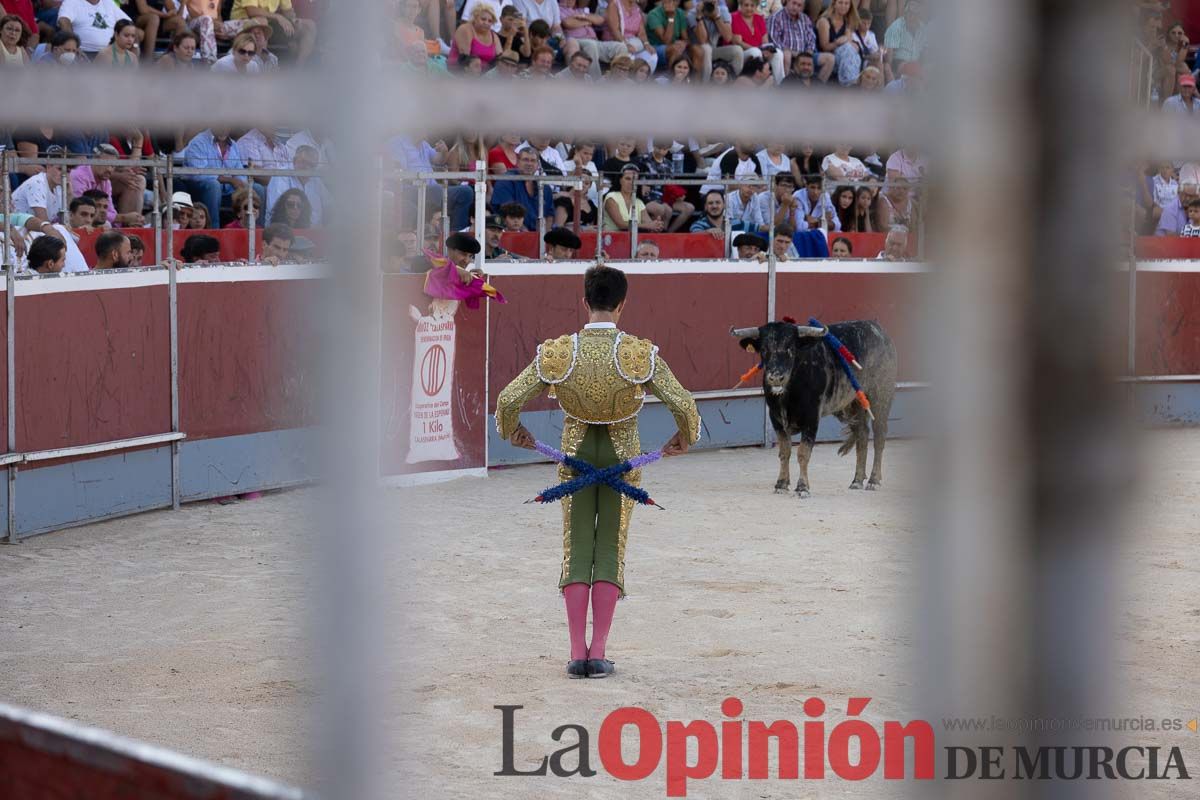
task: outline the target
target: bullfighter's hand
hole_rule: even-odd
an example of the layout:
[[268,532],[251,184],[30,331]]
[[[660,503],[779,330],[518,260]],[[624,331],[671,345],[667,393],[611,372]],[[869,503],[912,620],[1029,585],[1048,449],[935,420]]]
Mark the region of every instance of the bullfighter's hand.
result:
[[663,450],[664,457],[669,457],[682,455],[688,452],[689,445],[681,432],[677,431],[675,435],[664,445]]
[[535,449],[535,440],[531,433],[521,424],[510,438],[510,442],[515,446],[527,449]]

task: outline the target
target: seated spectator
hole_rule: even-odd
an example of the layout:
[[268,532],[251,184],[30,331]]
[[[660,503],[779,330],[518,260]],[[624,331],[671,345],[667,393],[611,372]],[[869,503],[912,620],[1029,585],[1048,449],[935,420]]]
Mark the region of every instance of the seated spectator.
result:
[[[601,41],[596,34],[605,24],[605,17],[592,11],[583,0],[558,0],[560,19],[567,41],[576,43],[580,52],[590,58],[588,73],[593,80],[599,80],[601,76],[601,64],[610,62],[619,56],[627,56],[629,52],[627,45],[622,41]],[[568,65],[572,65],[569,58]]]
[[[742,48],[745,59],[756,58],[766,63],[776,84],[780,83],[785,75],[783,54],[768,38],[765,18],[758,12],[758,0],[739,0],[738,13],[733,14],[731,23],[732,43]],[[747,70],[744,62],[741,75],[747,76]],[[760,68],[753,70],[753,74],[758,75]]]
[[761,88],[773,86],[769,64],[761,59],[753,56],[747,56],[744,62],[742,74],[734,81],[734,85],[749,88]]
[[[734,146],[727,149],[714,159],[707,173],[707,179],[713,181],[725,178],[739,178],[753,176],[761,176],[763,171],[760,163],[755,154],[756,148],[753,143],[742,141],[736,141]],[[700,188],[702,192],[723,188],[718,184],[706,184]]]
[[[424,140],[419,142],[407,137],[400,136],[390,140],[388,144],[392,158],[401,171],[413,173],[429,173],[447,164],[449,149],[443,140],[438,139],[434,146]],[[440,209],[443,201],[443,187],[434,180],[427,180],[426,185],[426,219],[415,223],[418,199],[417,187],[410,183],[402,186],[397,202],[401,208],[401,226],[408,228],[415,228],[426,223],[430,214],[427,209]],[[470,185],[449,185],[445,192],[451,227],[457,231],[467,227],[470,211],[474,206],[474,191]],[[510,137],[519,144],[520,136]],[[469,169],[475,165],[463,165]]]
[[726,195],[726,214],[730,220],[732,230],[745,231],[755,231],[758,227],[757,202],[756,204],[757,187],[749,184],[738,184],[735,190]]
[[184,166],[199,168],[227,168],[230,173],[216,177],[208,175],[175,178],[177,185],[207,207],[210,219],[219,220],[222,198],[231,197],[235,189],[245,187],[245,182],[237,176],[237,172],[247,167],[236,142],[231,139],[229,126],[223,125],[201,131],[191,139],[183,152]]
[[220,241],[211,235],[203,234],[195,234],[188,237],[181,251],[181,256],[184,263],[213,263],[220,262]]
[[[648,215],[662,224],[667,232],[677,232],[688,224],[695,212],[695,206],[686,200],[686,188],[675,184],[653,184],[645,183],[643,191],[638,193],[646,202]],[[672,174],[673,163],[670,155],[671,141],[667,139],[658,139],[651,142],[650,152],[639,159],[638,164],[644,176],[655,178],[669,178]]]
[[224,227],[228,229],[250,229],[252,220],[258,220],[258,196],[247,188],[240,188],[234,194],[232,200],[232,207],[235,218]]
[[925,87],[923,73],[920,63],[916,62],[907,62],[898,69],[899,77],[886,85],[884,89],[884,94],[899,95],[917,93]]
[[129,236],[130,252],[128,266],[132,268],[139,268],[144,266],[145,250],[145,244],[139,236]]
[[314,21],[297,17],[292,7],[291,0],[234,0],[230,17],[233,22],[257,18],[265,19],[269,22],[273,30],[277,30],[282,37],[295,47],[297,64],[304,64],[314,52],[317,35],[317,28]]
[[0,68],[4,67],[25,66],[30,62],[30,57],[27,47],[31,34],[20,17],[14,14],[6,14],[0,17]]
[[27,264],[29,270],[42,274],[57,274],[63,271],[66,265],[67,247],[64,241],[56,237],[44,235],[34,239],[27,252]]
[[156,61],[156,66],[168,70],[189,70],[193,68],[195,55],[200,42],[199,36],[193,31],[188,28],[175,34],[166,52]]
[[38,64],[56,64],[62,66],[70,66],[76,64],[80,48],[80,37],[74,33],[65,31],[56,31],[52,37],[48,46],[44,43],[38,46],[35,50],[32,62]]
[[[514,5],[521,13],[530,31],[537,22],[543,22],[547,26],[549,39],[561,43],[564,58],[568,58],[578,50],[578,44],[569,43],[565,40],[560,7],[557,0],[514,0]],[[551,45],[555,50],[559,48],[555,45]]]
[[904,8],[903,15],[895,20],[887,29],[884,39],[884,47],[890,52],[892,69],[898,71],[907,63],[920,61],[927,43],[927,27],[923,15],[923,0],[908,0]]
[[188,27],[198,35],[200,43],[199,47],[201,60],[209,67],[218,60],[217,41],[229,41],[235,38],[243,29],[246,20],[234,20],[222,21],[219,0],[184,0],[185,9]]
[[757,260],[760,255],[767,251],[768,243],[766,239],[754,233],[741,233],[732,241],[739,260]]
[[820,58],[824,60],[831,56],[834,60],[839,84],[843,86],[851,86],[857,83],[862,67],[862,55],[855,45],[855,37],[860,26],[860,20],[856,9],[850,0],[833,0],[817,20],[816,28]]
[[885,82],[884,73],[878,68],[874,66],[869,66],[864,68],[861,74],[859,86],[863,91],[877,92],[883,90],[885,86]]
[[[82,51],[90,57],[95,56],[111,44],[118,21],[130,21],[128,15],[112,0],[63,0],[58,10],[57,26],[62,30],[79,36]],[[140,41],[141,32],[136,31]]]
[[868,5],[864,4],[858,9],[859,21],[852,43],[861,58],[863,70],[872,67],[879,71],[881,75],[886,74],[891,67],[885,59],[885,53],[872,29],[874,14]]
[[96,215],[96,206],[94,200],[88,197],[77,197],[70,201],[68,223],[72,229],[88,232],[92,230]]
[[[23,182],[11,195],[11,207],[17,212],[31,214],[40,220],[51,222],[57,222],[62,208],[59,188],[62,183],[63,178],[61,165],[52,159],[46,165],[43,171]],[[53,146],[48,151],[49,155],[62,155],[62,147]]]
[[[53,127],[45,125],[30,129],[13,131],[12,137],[18,156],[23,159],[37,159],[40,155],[50,153],[52,148],[59,154],[64,153],[64,148],[68,142],[67,138],[57,133]],[[43,167],[39,165],[20,166],[16,169],[20,174],[27,177],[35,175],[42,171]]]
[[[793,243],[793,238],[795,231],[791,226],[785,224],[776,228],[772,242],[772,250],[778,263],[798,259],[798,254]],[[765,261],[766,257],[760,256],[761,260]]]
[[[311,226],[320,226],[328,223],[328,211],[331,205],[332,197],[320,176],[275,176],[269,181],[266,193],[266,207],[273,210],[276,200],[288,189],[297,189],[303,192],[308,200],[311,211]],[[294,169],[300,171],[314,171],[318,165],[318,154],[315,148],[303,146],[296,152],[293,164]],[[268,223],[279,221],[268,217]]]
[[1180,185],[1178,195],[1164,206],[1155,229],[1155,236],[1179,236],[1187,223],[1187,208],[1195,200],[1200,199],[1200,184],[1185,182]]
[[794,195],[795,199],[799,201],[799,208],[809,229],[822,228],[823,220],[828,229],[833,229],[837,223],[837,217],[830,197],[822,191],[823,181],[820,175],[808,175],[805,179],[805,189],[797,191]]
[[[71,170],[70,179],[72,194],[78,197],[93,189],[101,190],[108,200],[103,221],[114,227],[134,227],[144,225],[144,219],[141,210],[145,187],[145,177],[130,175],[127,168],[117,168],[110,166],[101,166],[81,165]],[[118,214],[117,205],[114,201],[115,181],[118,169],[124,170],[120,173],[123,190],[133,195],[125,201],[138,210]],[[97,158],[115,159],[120,157],[116,148],[109,144],[102,144],[95,147],[94,154]]]
[[895,262],[908,260],[908,229],[903,226],[895,226],[890,229],[886,237],[884,250],[877,256],[877,260],[882,260]]
[[560,79],[575,80],[586,82],[592,81],[591,70],[594,62],[588,54],[580,50],[573,54],[567,61],[567,68],[559,72],[555,77]]
[[1164,111],[1192,115],[1200,114],[1200,100],[1197,96],[1196,78],[1186,73],[1178,76],[1178,85],[1179,93],[1167,98],[1164,102],[1162,107]]
[[555,53],[553,49],[547,45],[540,45],[534,50],[531,63],[525,77],[536,79],[543,79],[551,77],[551,72],[553,65]]
[[668,75],[661,76],[656,79],[656,83],[664,85],[676,84],[679,85],[687,85],[691,83],[691,77],[693,69],[691,62],[687,54],[681,54],[669,62]]
[[876,225],[877,209],[877,200],[875,192],[869,187],[862,186],[858,188],[855,194],[853,213],[850,217],[849,224],[843,221],[840,228],[844,232],[854,232],[861,233],[874,232],[878,229]]
[[240,33],[234,40],[229,53],[218,59],[212,66],[212,71],[219,73],[235,73],[249,75],[259,74],[261,70],[259,63],[256,59],[257,53],[257,46],[254,36],[249,33]]
[[601,171],[605,177],[614,181],[626,167],[634,163],[634,151],[637,145],[636,139],[628,136],[617,139],[611,156],[604,161]]
[[[532,180],[508,180],[496,182],[492,195],[491,206],[495,212],[508,203],[519,203],[525,210],[524,223],[527,230],[538,230],[538,183]],[[528,147],[517,155],[517,168],[507,171],[509,175],[533,176],[537,172],[540,162],[538,154]],[[554,213],[554,207],[552,190],[543,184],[540,188],[543,198],[542,210],[547,220],[548,228]]]
[[845,259],[852,258],[853,254],[853,249],[851,241],[845,237],[838,237],[834,239],[831,248],[831,254],[834,259]]
[[876,208],[876,216],[879,230],[887,230],[899,225],[906,226],[912,226],[917,222],[916,204],[913,199],[913,195],[908,186],[895,182],[889,184],[877,195]]
[[789,77],[795,72],[795,60],[802,55],[808,55],[810,78],[812,73],[812,53],[817,52],[817,37],[812,21],[804,11],[804,0],[786,0],[781,9],[770,16],[766,23],[767,32],[771,40],[781,51],[783,72]]
[[759,150],[756,156],[762,168],[762,176],[768,177],[782,173],[792,174],[791,158],[785,153],[785,145],[781,143],[768,143],[765,148]]
[[719,62],[714,62],[710,78],[711,83],[717,85],[726,85],[731,84],[740,72],[740,66],[736,72],[731,64],[721,61]]
[[497,21],[496,13],[490,5],[480,3],[471,10],[471,16],[462,23],[454,33],[449,60],[450,65],[456,65],[467,56],[478,56],[485,66],[491,66],[503,50],[500,38],[493,28]]
[[488,261],[508,261],[519,260],[513,254],[501,247],[501,238],[506,227],[504,221],[498,216],[489,216],[485,224],[485,231],[484,258]]
[[139,39],[144,44],[140,56],[153,58],[156,42],[161,30],[169,38],[186,28],[186,23],[182,15],[183,9],[182,5],[174,0],[134,0],[133,4],[136,10],[135,22],[140,34]]
[[267,220],[285,224],[294,229],[307,229],[312,227],[311,215],[312,211],[307,195],[299,189],[289,189],[282,194],[270,208]]
[[494,174],[504,174],[517,167],[518,150],[522,142],[522,136],[512,133],[508,133],[501,136],[497,145],[489,150],[487,156],[487,165],[490,172]]
[[851,155],[851,147],[848,143],[837,144],[834,152],[824,158],[821,167],[822,172],[826,177],[838,180],[865,180],[868,176],[868,170],[861,160]]
[[512,51],[504,51],[496,58],[495,65],[492,69],[486,71],[483,77],[486,79],[495,79],[514,78],[518,76],[520,62],[518,54]]
[[270,24],[260,18],[248,20],[243,29],[243,33],[250,33],[254,40],[256,47],[255,61],[258,65],[260,73],[267,73],[277,71],[280,66],[279,57],[269,49],[269,45],[273,30]]
[[510,51],[517,53],[522,62],[532,60],[532,50],[528,27],[528,21],[516,5],[504,6],[500,13],[500,29],[496,32],[499,37],[501,45],[501,52]]
[[207,230],[216,226],[210,224],[206,205],[201,204],[194,207],[189,224],[186,229],[193,230]]
[[656,68],[658,60],[657,52],[650,46],[642,9],[636,0],[611,0],[607,7],[605,33],[605,39],[614,42],[623,42],[626,46],[629,54],[635,59],[645,61],[653,72]]
[[691,30],[693,66],[697,66],[702,82],[710,81],[718,63],[721,65],[726,84],[743,69],[743,48],[733,43],[732,18],[725,1],[703,0],[697,8],[695,2],[688,16],[695,16]]
[[131,249],[128,236],[118,231],[107,231],[96,238],[95,249],[97,259],[94,269],[123,269],[128,267]]
[[[803,216],[798,199],[794,197],[796,188],[793,177],[790,172],[776,175],[774,193],[774,224],[776,229],[785,226],[795,227],[803,223]],[[772,208],[771,193],[765,189],[755,195],[753,203],[753,220],[759,232],[769,232],[772,220]]]
[[112,211],[110,194],[101,188],[91,188],[82,193],[81,197],[92,200],[96,209],[96,213],[93,222],[93,228],[99,230],[111,230],[112,226],[108,219],[109,212]]
[[497,209],[497,215],[501,221],[506,232],[523,232],[527,230],[525,226],[525,207],[518,203],[506,203]]
[[694,233],[707,231],[716,237],[724,237],[725,215],[725,201],[724,194],[718,190],[709,190],[704,196],[703,214],[698,220],[692,223],[689,230]]
[[188,193],[180,191],[175,191],[172,196],[171,202],[168,207],[163,210],[162,217],[164,224],[170,219],[172,228],[177,230],[190,228],[191,219],[195,208],[192,199]]
[[556,261],[575,260],[577,251],[582,247],[582,242],[578,236],[568,229],[559,227],[551,229],[542,237],[546,245],[546,261]]
[[686,12],[680,8],[679,0],[662,0],[647,14],[645,22],[649,45],[655,49],[658,63],[665,64],[673,63],[679,58],[686,55],[688,48],[688,26]]
[[1200,198],[1188,202],[1186,209],[1187,217],[1187,221],[1180,235],[1185,238],[1200,238]]
[[660,259],[660,249],[658,244],[654,241],[640,240],[635,255],[635,260],[642,261],[656,261]]
[[296,237],[291,228],[281,223],[274,223],[263,230],[263,246],[262,261],[274,265],[288,261],[292,245]]
[[664,227],[661,220],[652,219],[646,211],[646,205],[641,199],[634,196],[634,187],[636,176],[641,172],[635,164],[627,164],[620,173],[616,188],[605,195],[603,207],[604,216],[603,223],[605,230],[615,230],[628,231],[631,227],[631,220],[636,218],[639,229],[651,231],[662,231]]

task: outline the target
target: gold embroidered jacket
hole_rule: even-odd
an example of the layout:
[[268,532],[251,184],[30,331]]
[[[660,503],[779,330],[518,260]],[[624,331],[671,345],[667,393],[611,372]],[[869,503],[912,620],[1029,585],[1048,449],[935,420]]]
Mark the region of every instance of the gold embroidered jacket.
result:
[[664,402],[690,445],[700,436],[700,419],[692,395],[681,386],[651,341],[631,336],[613,328],[586,328],[580,332],[549,340],[539,346],[535,360],[501,392],[497,401],[496,420],[499,434],[507,440],[517,428],[521,407],[547,388],[569,419],[588,424],[612,425],[635,419],[641,408],[647,391]]

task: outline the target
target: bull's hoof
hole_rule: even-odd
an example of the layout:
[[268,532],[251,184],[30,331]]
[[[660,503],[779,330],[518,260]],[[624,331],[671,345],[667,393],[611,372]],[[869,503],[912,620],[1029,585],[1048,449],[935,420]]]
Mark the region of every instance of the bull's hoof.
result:
[[863,489],[863,481],[860,479],[856,479],[847,487],[851,490],[859,490]]
[[774,489],[775,493],[780,494],[786,494],[789,490],[789,486],[787,480],[780,480],[774,485]]
[[871,481],[865,486],[866,490],[870,491],[874,491],[878,489],[881,485],[881,481]]
[[795,494],[798,499],[806,499],[810,497],[810,492],[807,487],[797,486],[795,490]]

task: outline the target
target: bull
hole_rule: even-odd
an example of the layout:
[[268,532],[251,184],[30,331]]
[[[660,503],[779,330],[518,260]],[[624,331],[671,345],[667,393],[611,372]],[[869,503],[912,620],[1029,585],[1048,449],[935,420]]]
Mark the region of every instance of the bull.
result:
[[[840,456],[856,450],[856,471],[849,489],[862,489],[875,490],[882,484],[882,461],[890,410],[896,391],[897,359],[895,345],[876,321],[850,321],[830,325],[828,329],[853,353],[862,369],[852,368],[870,403],[874,418],[857,402],[855,391],[842,366],[839,356],[824,338],[827,329],[788,322],[771,322],[756,328],[731,328],[731,334],[740,339],[740,346],[760,355],[764,394],[771,422],[778,440],[780,469],[775,489],[776,493],[789,491],[792,438],[798,434],[797,463],[800,474],[794,493],[802,499],[810,495],[808,467],[821,417],[832,415],[843,423],[846,437],[838,452]],[[874,438],[874,461],[869,481],[866,475],[869,426]]]

